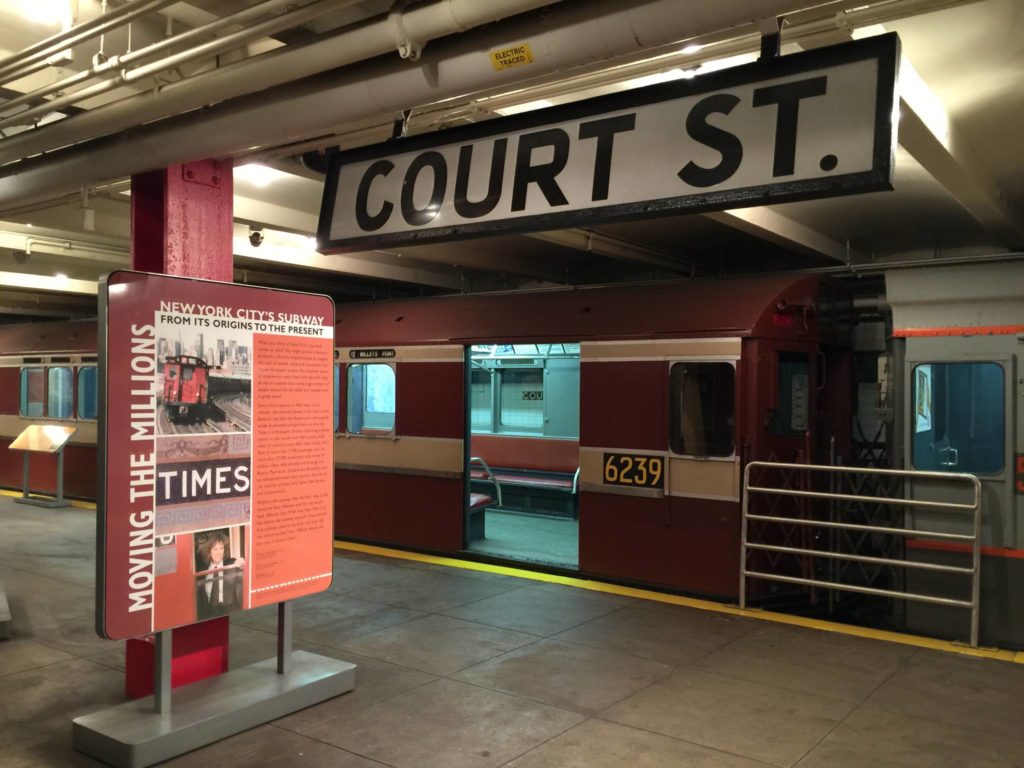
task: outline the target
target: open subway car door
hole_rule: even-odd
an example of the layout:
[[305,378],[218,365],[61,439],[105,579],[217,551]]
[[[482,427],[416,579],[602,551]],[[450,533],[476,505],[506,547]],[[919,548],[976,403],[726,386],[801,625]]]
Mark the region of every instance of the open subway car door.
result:
[[388,348],[360,346],[336,348],[337,411],[335,448],[336,476],[336,536],[441,551],[459,551],[463,544],[462,522],[465,415],[465,374],[463,346],[457,345],[394,345]]

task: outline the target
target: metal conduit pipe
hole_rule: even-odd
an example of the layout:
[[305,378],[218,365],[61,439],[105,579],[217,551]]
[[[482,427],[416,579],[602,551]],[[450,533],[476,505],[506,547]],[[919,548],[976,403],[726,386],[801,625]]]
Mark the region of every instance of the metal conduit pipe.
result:
[[52,66],[57,66],[68,63],[73,59],[69,50],[65,49],[41,61],[26,65],[14,71],[6,78],[7,82],[13,82],[41,71]]
[[[0,207],[64,192],[99,180],[119,177],[206,157],[224,157],[255,146],[283,144],[306,138],[328,126],[336,126],[494,88],[498,84],[512,88],[516,82],[616,58],[649,48],[744,24],[754,19],[783,15],[806,6],[809,0],[749,0],[727,4],[712,0],[681,4],[676,0],[596,0],[591,2],[560,4],[543,13],[512,18],[471,37],[463,36],[432,46],[416,68],[392,59],[382,59],[248,96],[40,158],[13,164],[0,179]],[[333,45],[366,58],[392,37],[387,23],[374,23],[338,37]],[[453,30],[464,23],[455,10],[475,11],[472,18],[481,18],[484,8],[499,5],[468,0],[451,0],[432,6],[438,27]],[[488,53],[527,42],[535,60],[521,71],[495,72]],[[404,28],[411,33],[410,21],[416,11],[410,11]],[[446,28],[440,20],[446,15],[453,17]]]
[[115,56],[98,65],[27,93],[22,96],[4,102],[0,107],[4,112],[24,104],[29,104],[44,96],[60,91],[65,91],[69,88],[122,67],[144,60],[171,46],[189,44],[194,40],[216,33],[226,27],[236,24],[243,24],[263,14],[276,12],[279,8],[292,4],[295,0],[267,0],[260,4],[174,36],[165,38],[146,47]]
[[129,64],[149,58],[163,49],[190,41],[229,25],[246,23],[252,18],[290,3],[295,0],[268,0],[263,3],[212,23],[121,56],[116,56],[89,70],[81,72],[0,105],[2,111],[34,101],[43,96],[103,75],[108,79],[0,120],[0,129],[48,114],[80,101],[173,68],[191,60],[234,48],[245,43],[303,23],[334,10],[355,4],[358,0],[315,0],[310,4],[255,25],[204,43],[132,70],[121,69]]
[[257,93],[269,88],[391,52],[396,49],[395,27],[401,27],[408,38],[422,44],[438,38],[551,4],[554,0],[442,0],[413,8],[390,22],[386,16],[361,24],[340,33],[327,35],[304,44],[283,48],[133,97],[92,109],[87,112],[0,140],[0,165],[50,150],[77,143],[246,94]]
[[74,46],[129,23],[136,19],[179,1],[177,0],[138,0],[137,2],[129,3],[102,16],[41,41],[5,59],[0,62],[0,85],[12,81],[11,75],[25,66],[42,60],[60,51]]

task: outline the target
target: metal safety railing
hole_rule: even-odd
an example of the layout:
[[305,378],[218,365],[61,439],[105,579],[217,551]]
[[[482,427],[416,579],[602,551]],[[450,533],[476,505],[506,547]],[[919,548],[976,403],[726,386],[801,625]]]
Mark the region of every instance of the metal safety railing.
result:
[[[970,643],[973,648],[978,646],[980,589],[980,572],[981,484],[977,477],[971,474],[814,465],[754,461],[747,464],[744,473],[742,504],[739,600],[741,609],[746,607],[746,579],[759,579],[970,609]],[[971,600],[966,600],[761,571],[749,570],[747,566],[748,553],[752,550],[795,555],[810,558],[822,558],[971,576]],[[962,567],[769,543],[748,541],[749,521],[773,524],[940,540],[969,545],[972,557],[971,567]],[[971,534],[928,529],[854,523],[806,517],[752,514],[750,510],[750,494],[823,500],[830,502],[844,501],[951,512],[972,513]],[[969,484],[973,491],[973,500],[970,504],[906,498],[896,498],[785,487],[753,486],[750,481],[751,471],[756,468],[805,473],[808,477],[814,473],[847,473],[923,481],[947,481],[952,484]]]

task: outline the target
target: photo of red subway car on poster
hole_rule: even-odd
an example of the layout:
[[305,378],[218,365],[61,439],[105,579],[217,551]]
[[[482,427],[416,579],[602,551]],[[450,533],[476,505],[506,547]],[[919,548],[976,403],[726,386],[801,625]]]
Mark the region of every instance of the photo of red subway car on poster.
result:
[[251,398],[251,334],[234,333],[230,330],[218,330],[215,336],[211,333],[161,324],[158,329],[157,354],[161,374],[158,421],[158,434],[163,435],[178,434],[247,432],[251,430],[252,413]]

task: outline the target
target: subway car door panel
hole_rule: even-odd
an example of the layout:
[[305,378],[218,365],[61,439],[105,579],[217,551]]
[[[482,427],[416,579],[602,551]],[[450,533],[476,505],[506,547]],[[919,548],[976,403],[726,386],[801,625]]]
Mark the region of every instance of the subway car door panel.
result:
[[[1021,529],[1020,499],[1015,486],[1015,429],[1016,355],[1007,352],[1017,340],[1009,336],[908,338],[904,382],[905,468],[924,471],[974,474],[981,483],[982,524],[981,633],[983,642],[1017,646],[1024,635],[1024,608],[1011,584],[1024,582],[1024,533]],[[908,558],[959,566],[970,566],[970,545],[921,539],[907,539]],[[908,515],[907,526],[964,534],[972,533],[972,514],[913,510]],[[912,483],[906,492],[914,499],[972,503],[974,491],[968,483],[949,484],[923,480]],[[912,571],[907,577],[911,590],[969,599],[968,580]],[[925,604],[908,605],[908,623],[917,630],[939,632],[957,618]]]
[[335,536],[453,552],[461,550],[465,416],[464,409],[464,354],[461,346],[425,345],[379,350],[341,348],[337,350],[340,412],[335,444],[336,482]]
[[[722,460],[710,461],[701,447],[699,456],[674,453],[669,425],[686,413],[681,399],[675,405],[671,393],[674,374],[681,382],[686,364],[690,374],[686,391],[691,438],[702,439],[717,426],[732,432],[736,413],[714,417],[714,388],[728,379],[727,411],[734,404],[735,366],[740,344],[738,339],[657,340],[581,343],[581,446],[580,569],[591,575],[649,583],[689,592],[726,595],[734,590],[736,559],[722,556],[722,551],[738,552],[737,460],[731,445]],[[700,388],[711,399],[700,400]]]
[[[590,575],[678,587],[671,568],[676,548],[673,542],[677,535],[664,492],[650,476],[650,459],[665,457],[667,442],[667,362],[652,355],[649,342],[580,342],[580,443],[579,546],[580,572]],[[648,473],[643,485],[632,482],[641,479],[635,469],[638,458],[647,459]],[[606,474],[606,459],[617,468]],[[666,481],[667,473],[662,466],[660,482]]]

